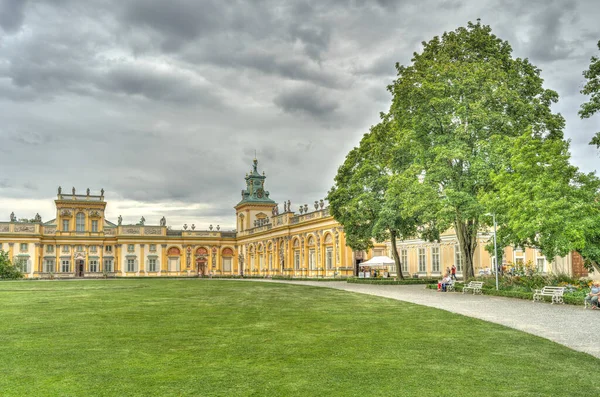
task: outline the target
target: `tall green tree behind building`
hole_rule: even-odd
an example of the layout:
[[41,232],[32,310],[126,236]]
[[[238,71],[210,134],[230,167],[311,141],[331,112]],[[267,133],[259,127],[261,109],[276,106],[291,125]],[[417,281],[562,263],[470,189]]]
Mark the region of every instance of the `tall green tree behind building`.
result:
[[[588,69],[582,73],[586,80],[586,83],[581,91],[582,94],[590,96],[589,101],[582,104],[580,109],[579,114],[582,119],[591,117],[598,112],[600,112],[600,57],[592,56],[589,69]],[[590,143],[591,145],[595,145],[600,149],[600,131],[595,134]],[[600,50],[600,40],[597,44]]]
[[[372,217],[359,222],[347,214],[369,214],[370,202],[359,197],[371,188],[356,186],[362,182],[350,175],[361,165],[340,169],[330,196],[332,212],[343,225],[350,240],[359,229],[361,241],[369,236],[377,238],[375,225],[382,219],[392,219],[391,213],[402,221],[402,230],[429,241],[439,239],[440,232],[454,227],[464,259],[464,275],[474,277],[473,259],[479,232],[490,225],[492,211],[496,215],[504,244],[537,246],[549,255],[585,246],[583,219],[594,209],[583,202],[598,193],[595,175],[583,175],[569,163],[568,143],[563,138],[564,118],[552,112],[551,105],[558,101],[558,93],[543,87],[539,69],[525,59],[513,58],[511,46],[491,33],[491,28],[477,21],[424,43],[422,52],[414,54],[411,66],[397,65],[398,77],[388,88],[393,95],[390,111],[381,117],[387,128],[373,127],[368,139],[380,142],[361,146],[362,154],[358,159],[352,151],[347,159],[350,163],[379,161],[387,167],[381,179],[387,183],[378,194]],[[560,205],[546,206],[558,197]],[[334,195],[345,189],[345,195]],[[387,148],[381,157],[381,147]]]

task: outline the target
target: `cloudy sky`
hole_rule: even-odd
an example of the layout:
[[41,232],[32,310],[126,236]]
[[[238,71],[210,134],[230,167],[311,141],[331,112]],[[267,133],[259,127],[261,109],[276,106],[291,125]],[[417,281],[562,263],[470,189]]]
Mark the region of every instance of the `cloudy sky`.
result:
[[515,56],[526,57],[543,70],[546,86],[559,92],[561,99],[555,110],[565,115],[574,163],[586,172],[600,169],[599,153],[587,144],[600,124],[600,117],[579,121],[576,110],[585,98],[578,93],[583,83],[581,72],[586,69],[600,39],[600,8],[596,0],[420,0],[221,1],[179,0],[0,0],[0,220],[7,220],[11,210],[19,217],[32,217],[38,211],[46,221],[54,217],[53,201],[59,184],[68,192],[74,185],[78,191],[106,189],[107,217],[114,221],[121,213],[125,223],[137,221],[142,215],[153,225],[164,215],[174,228],[193,223],[202,228],[219,223],[223,229],[234,229],[234,209],[256,150],[260,169],[267,173],[266,187],[275,201],[291,200],[293,209],[324,197],[343,158],[377,120],[379,112],[388,110],[391,98],[385,88],[395,77],[394,63],[408,64],[413,51],[419,51],[421,42],[480,18],[500,37],[511,42]]

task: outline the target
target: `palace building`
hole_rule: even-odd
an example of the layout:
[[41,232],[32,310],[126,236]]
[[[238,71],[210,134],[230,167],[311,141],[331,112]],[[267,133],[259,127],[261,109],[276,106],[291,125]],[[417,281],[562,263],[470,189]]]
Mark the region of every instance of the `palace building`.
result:
[[[60,187],[55,202],[56,218],[44,223],[38,215],[30,222],[18,221],[12,213],[9,221],[0,222],[0,249],[6,251],[13,262],[18,265],[28,278],[122,277],[141,276],[155,277],[166,276],[237,276],[344,277],[356,274],[359,263],[372,256],[391,255],[391,244],[376,244],[369,252],[354,251],[346,245],[343,229],[333,218],[323,200],[314,202],[314,209],[304,205],[297,214],[292,210],[290,201],[284,202],[282,213],[265,188],[265,175],[258,172],[256,159],[254,159],[251,172],[245,176],[246,188],[241,191],[241,199],[235,206],[237,231],[205,230],[171,229],[163,216],[158,225],[146,225],[143,216],[138,224],[123,225],[120,217],[115,224],[105,218],[106,203],[103,189],[99,194],[77,194],[73,187],[71,194],[64,194]],[[450,231],[442,235],[440,242],[431,243],[420,240],[398,242],[398,250],[404,274],[421,277],[438,276],[454,264],[462,272],[462,258],[455,234]],[[508,247],[503,258],[517,262],[531,259],[543,272],[560,271],[573,274],[578,272],[577,258],[556,258],[550,263],[535,250],[514,250]],[[492,268],[492,259],[483,247],[491,237],[481,232],[475,257],[475,273]]]

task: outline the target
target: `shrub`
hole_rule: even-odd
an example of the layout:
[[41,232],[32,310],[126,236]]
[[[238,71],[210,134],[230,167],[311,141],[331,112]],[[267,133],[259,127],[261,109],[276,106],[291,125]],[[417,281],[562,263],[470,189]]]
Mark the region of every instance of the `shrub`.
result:
[[11,262],[9,258],[7,253],[0,249],[0,279],[19,279],[24,277],[23,273],[15,266]]

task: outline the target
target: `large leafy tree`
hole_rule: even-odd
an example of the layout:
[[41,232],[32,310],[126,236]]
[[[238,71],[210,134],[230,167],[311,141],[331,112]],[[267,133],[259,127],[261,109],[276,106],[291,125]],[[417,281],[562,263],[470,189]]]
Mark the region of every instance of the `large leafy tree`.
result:
[[[580,118],[588,118],[600,111],[600,58],[595,56],[590,59],[591,60],[589,69],[583,72],[583,75],[587,81],[582,90],[581,91],[582,94],[591,96],[590,97],[589,101],[582,104],[579,112]],[[600,132],[597,132],[590,143],[590,144],[595,145],[600,149]],[[600,40],[597,45],[600,50]]]
[[[557,93],[543,87],[540,71],[526,59],[512,58],[510,44],[492,35],[490,27],[476,22],[423,43],[423,52],[414,54],[411,66],[397,65],[398,77],[389,88],[394,96],[389,115],[393,121],[396,139],[411,151],[411,165],[395,171],[400,176],[391,182],[403,181],[402,190],[416,190],[415,185],[425,186],[426,191],[435,192],[403,204],[402,213],[409,214],[424,208],[426,212],[417,218],[421,237],[434,238],[438,232],[453,227],[456,232],[465,262],[464,272],[467,277],[474,276],[473,259],[477,243],[477,236],[483,226],[489,225],[491,218],[488,214],[494,208],[494,201],[489,199],[489,193],[505,193],[497,189],[493,175],[509,167],[517,139],[562,142],[564,121],[561,115],[552,113],[550,105],[558,99]],[[533,182],[536,176],[528,174]]]
[[406,215],[397,209],[403,207],[403,199],[407,196],[393,189],[387,189],[398,185],[391,184],[391,180],[398,177],[393,170],[398,168],[398,163],[409,164],[410,154],[394,141],[394,135],[390,133],[391,123],[384,114],[382,122],[372,127],[370,132],[364,135],[359,146],[350,151],[335,178],[335,184],[327,195],[332,214],[344,228],[348,245],[356,250],[364,250],[373,246],[373,241],[381,241],[391,240],[393,255],[399,278],[404,279],[395,240],[415,235],[417,223],[413,213]]

